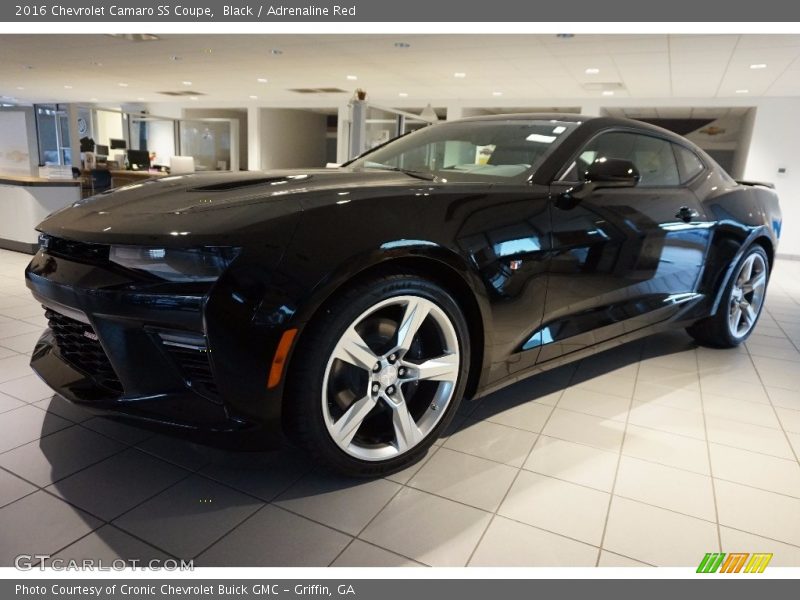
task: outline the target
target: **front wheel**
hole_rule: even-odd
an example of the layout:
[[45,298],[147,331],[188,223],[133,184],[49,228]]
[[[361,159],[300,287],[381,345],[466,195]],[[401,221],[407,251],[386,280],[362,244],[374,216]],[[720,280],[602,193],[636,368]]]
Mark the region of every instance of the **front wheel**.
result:
[[284,406],[288,431],[321,462],[347,475],[362,476],[380,475],[401,469],[420,458],[451,419],[463,393],[469,362],[469,338],[465,319],[459,307],[447,291],[432,282],[411,274],[388,276],[352,287],[337,298],[311,326],[294,355]]
[[702,320],[686,329],[700,344],[721,348],[735,347],[745,341],[753,331],[763,307],[769,276],[769,261],[765,251],[760,245],[755,244],[748,249],[740,259],[723,293],[722,301],[715,315]]

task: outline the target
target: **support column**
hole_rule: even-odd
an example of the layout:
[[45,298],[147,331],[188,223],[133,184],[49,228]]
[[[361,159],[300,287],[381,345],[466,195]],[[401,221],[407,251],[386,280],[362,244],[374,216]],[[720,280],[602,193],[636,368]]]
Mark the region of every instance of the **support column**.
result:
[[247,108],[247,134],[248,154],[247,169],[251,171],[262,170],[261,147],[261,129],[262,123],[261,112],[261,108],[252,106]]

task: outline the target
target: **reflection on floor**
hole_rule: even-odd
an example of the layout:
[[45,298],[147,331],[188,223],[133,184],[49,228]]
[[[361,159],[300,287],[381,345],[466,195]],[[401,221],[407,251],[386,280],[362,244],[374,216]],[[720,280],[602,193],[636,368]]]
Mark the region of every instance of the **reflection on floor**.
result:
[[245,453],[209,448],[91,415],[54,396],[30,371],[27,357],[45,323],[41,308],[29,297],[21,278],[26,256],[0,251],[0,532],[0,565],[11,565],[17,553],[105,559],[195,558],[195,565],[351,565],[487,565],[572,566],[697,565],[706,551],[774,552],[773,565],[800,565],[800,262],[778,261],[763,317],[746,347],[728,351],[697,348],[683,332],[654,337],[536,377],[462,408],[452,428],[419,465],[386,479],[362,482],[342,479],[317,469],[300,452]]

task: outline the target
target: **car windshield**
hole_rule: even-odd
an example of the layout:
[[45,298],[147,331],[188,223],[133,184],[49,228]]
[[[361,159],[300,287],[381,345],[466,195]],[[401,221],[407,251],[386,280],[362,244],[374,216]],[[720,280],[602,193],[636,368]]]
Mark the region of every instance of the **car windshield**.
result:
[[412,175],[457,179],[459,175],[465,175],[467,179],[489,178],[510,179],[532,172],[580,123],[575,122],[552,120],[510,120],[464,121],[431,126],[400,138],[362,156],[347,165],[354,170],[379,169],[405,171]]

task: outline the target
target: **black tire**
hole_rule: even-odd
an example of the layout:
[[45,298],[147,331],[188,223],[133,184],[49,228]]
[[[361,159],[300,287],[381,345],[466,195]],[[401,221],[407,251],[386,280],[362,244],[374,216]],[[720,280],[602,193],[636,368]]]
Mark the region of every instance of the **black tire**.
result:
[[737,262],[730,279],[727,283],[723,292],[721,301],[716,314],[701,320],[688,327],[687,331],[699,344],[715,348],[733,348],[746,341],[755,328],[763,306],[763,297],[759,305],[754,321],[747,331],[741,335],[734,335],[729,326],[729,308],[732,301],[731,297],[739,273],[746,261],[756,254],[763,263],[767,282],[770,276],[768,255],[760,244],[753,244],[743,254]]
[[[306,328],[292,357],[283,404],[284,427],[289,437],[308,452],[322,465],[346,475],[356,477],[371,477],[384,475],[401,470],[419,460],[449,424],[458,408],[465,388],[469,368],[470,344],[468,328],[462,311],[450,293],[437,284],[417,274],[406,272],[378,277],[349,286],[324,307]],[[406,296],[415,296],[434,303],[448,318],[458,339],[459,356],[458,373],[449,402],[435,426],[417,445],[398,455],[384,460],[363,460],[348,453],[334,441],[329,431],[323,406],[323,387],[329,362],[340,340],[359,317],[379,303]],[[330,402],[326,391],[326,402]]]

